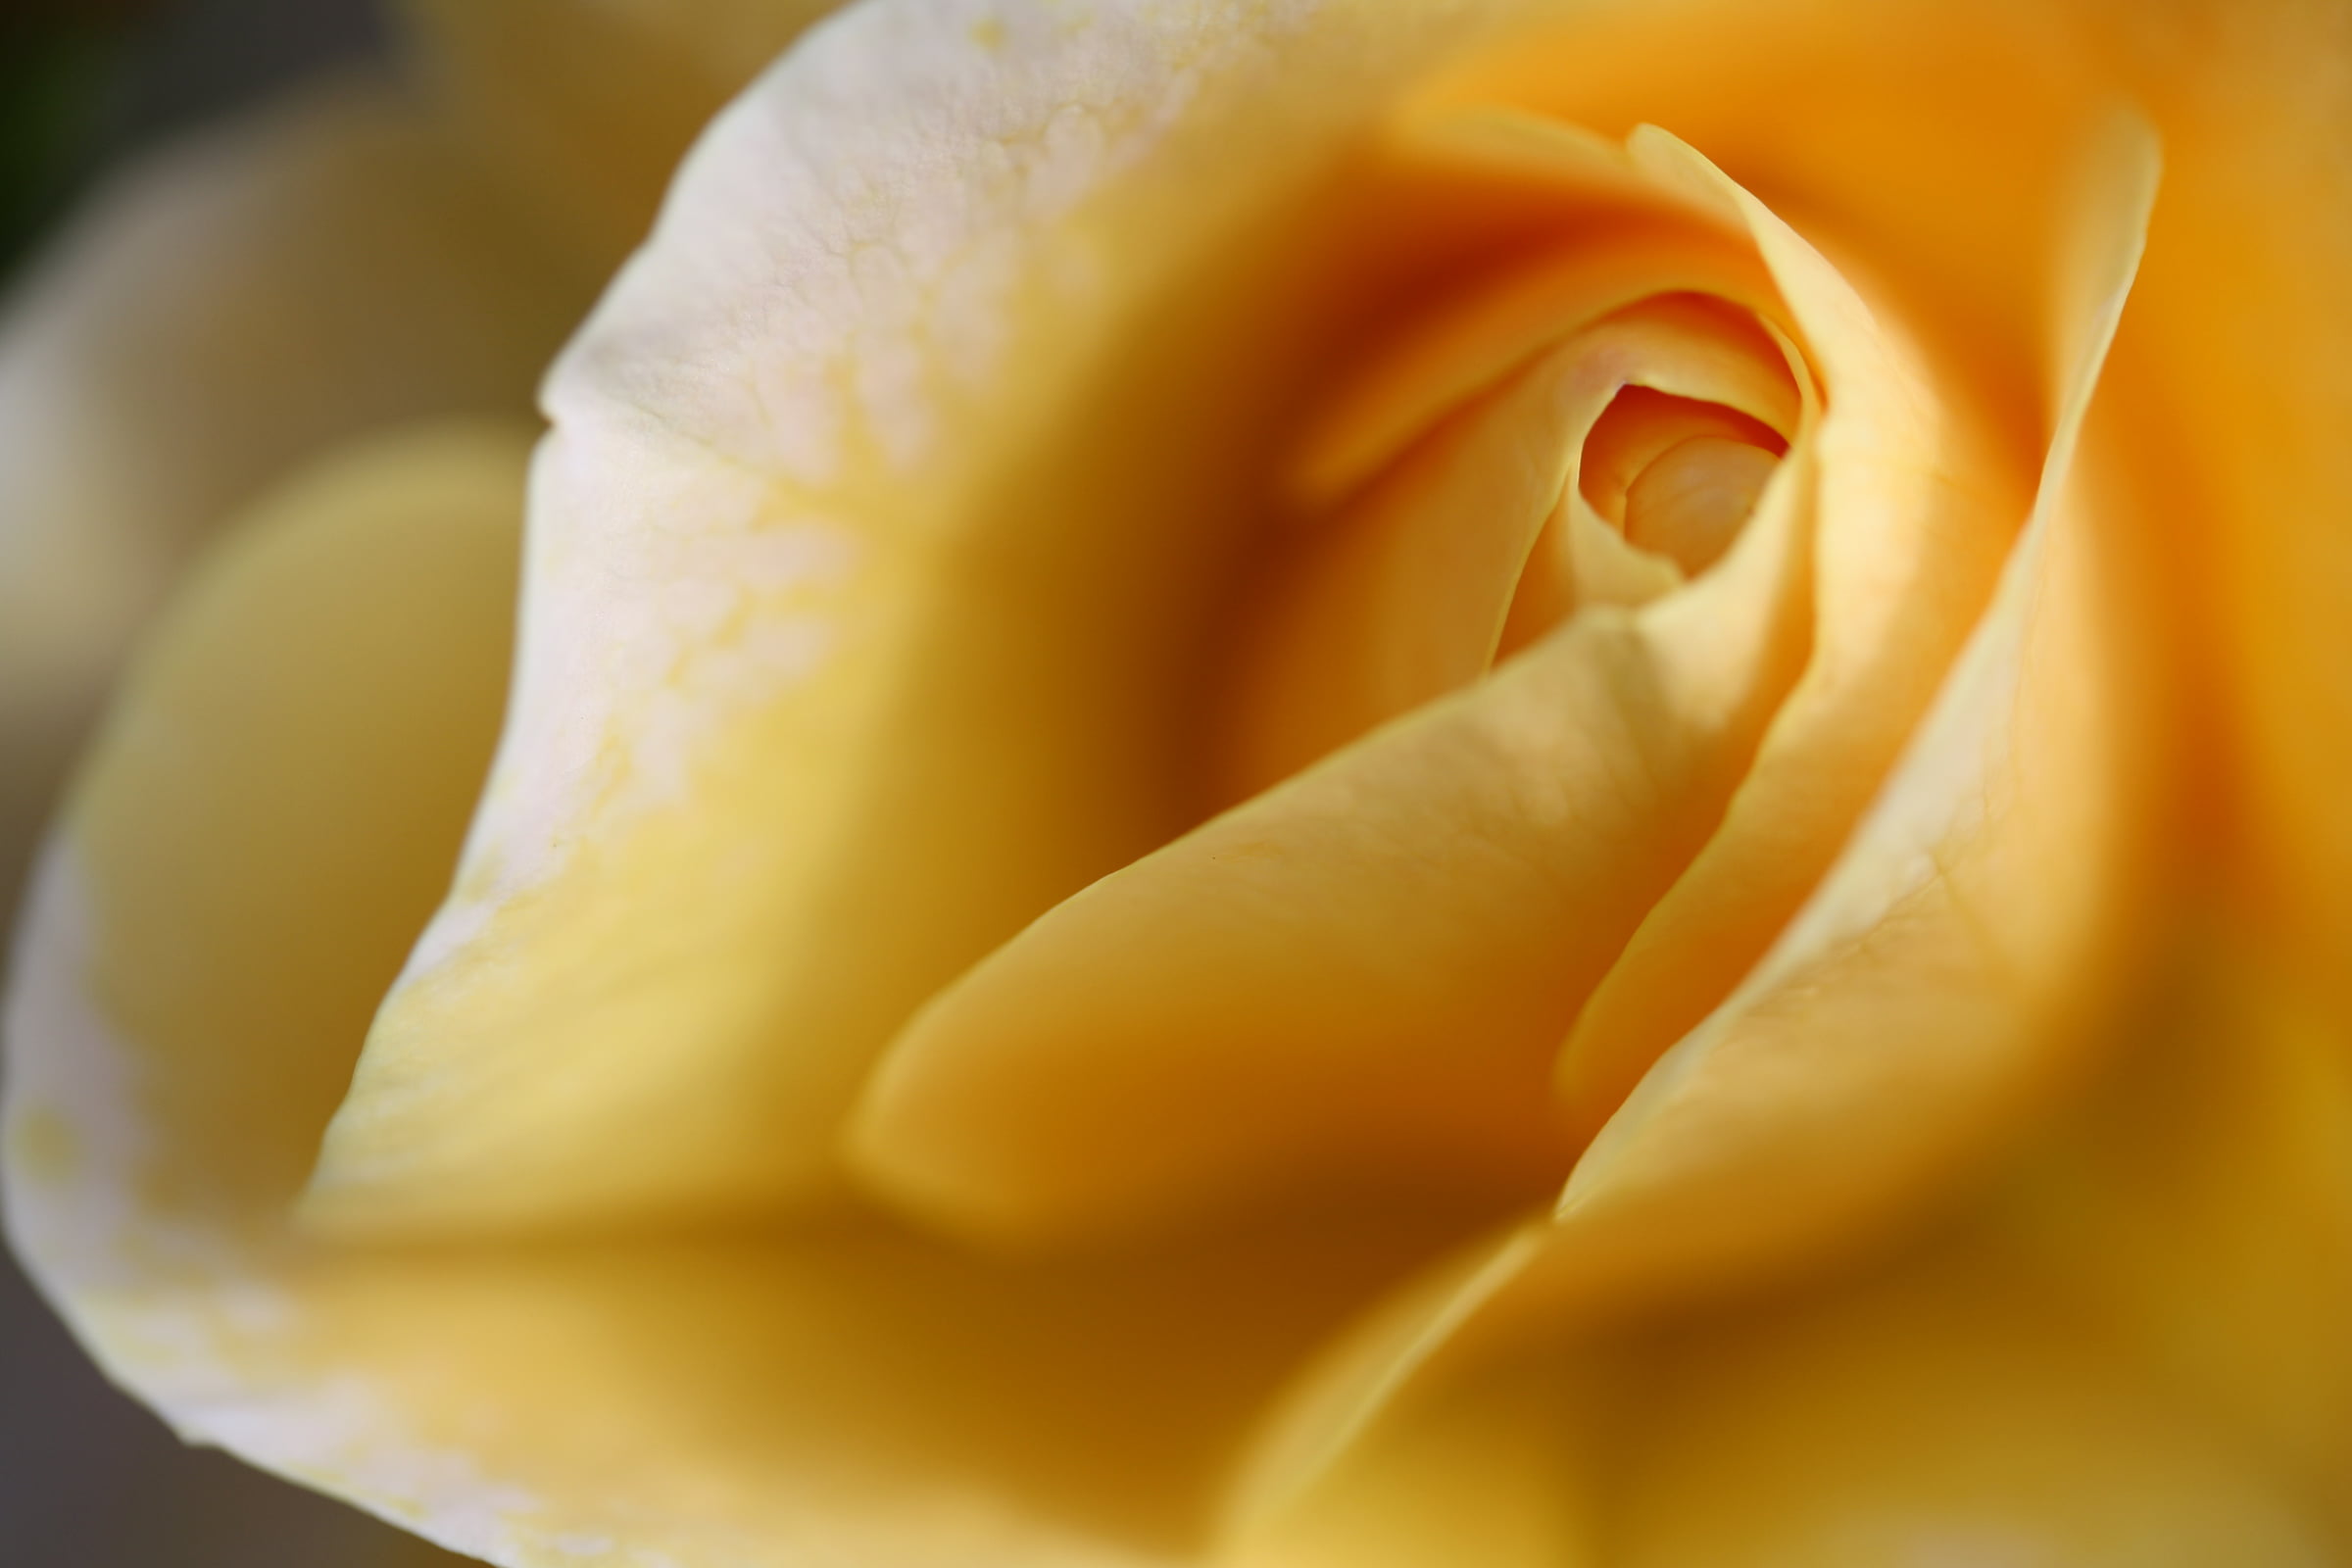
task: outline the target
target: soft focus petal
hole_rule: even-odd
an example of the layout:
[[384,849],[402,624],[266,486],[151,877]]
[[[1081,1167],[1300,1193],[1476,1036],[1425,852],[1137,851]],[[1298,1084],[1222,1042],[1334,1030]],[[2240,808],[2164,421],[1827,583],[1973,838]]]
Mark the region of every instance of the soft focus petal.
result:
[[1610,1562],[1630,1568],[1876,1568],[1888,1563],[2180,1565],[2228,1562],[2254,1568],[2319,1568],[2339,1558],[2291,1489],[2194,1403],[2167,1391],[2056,1297],[2023,1282],[1997,1258],[1961,1252],[1831,1298],[1667,1338],[1650,1355],[1654,1371],[1621,1406],[1610,1461],[1621,1482],[1609,1504]]
[[[2029,1085],[2047,1079],[2132,913],[2132,897],[2150,875],[2133,697],[2138,674],[2124,597],[2132,579],[2111,491],[2072,482],[2082,422],[2141,253],[2158,172],[2152,132],[2135,119],[2116,126],[2085,158],[2077,253],[2057,258],[2052,377],[2063,390],[2034,517],[2006,570],[1999,595],[1952,669],[1890,782],[1804,909],[1734,997],[1652,1070],[1582,1158],[1556,1218],[1571,1229],[1636,1192],[1635,1208],[1663,1192],[1739,1228],[1734,1212],[1773,1217],[1736,1245],[1774,1247],[1760,1231],[1812,1226],[1822,1208],[1865,1210],[1897,1200]],[[1680,1228],[1655,1209],[1642,1222]]]
[[2055,1273],[1976,1211],[1970,1224],[1944,1226],[1900,1254],[1795,1293],[1522,1348],[1426,1399],[1410,1420],[1388,1422],[1280,1513],[1241,1522],[1223,1561],[1304,1565],[1448,1561],[1447,1541],[1474,1542],[1505,1568],[1713,1568],[1714,1564],[1875,1568],[1883,1564],[2319,1565],[2336,1561],[2336,1544],[2304,1478],[2276,1465],[2194,1390],[2112,1331]]
[[507,179],[514,197],[600,262],[615,263],[643,237],[678,161],[711,116],[836,0],[406,0],[402,7],[422,38],[421,66],[453,118]]
[[2003,1190],[1994,1215],[2027,1244],[2042,1270],[2077,1293],[2107,1342],[2126,1347],[2198,1397],[2278,1475],[2304,1490],[2345,1539],[2352,1539],[2352,1347],[2342,1329],[2352,1318],[2352,1058],[2326,993],[2209,914],[2189,916],[2167,976],[2123,1019],[2128,1044],[2080,1109],[2046,1131]]
[[558,267],[517,229],[451,148],[384,88],[345,83],[168,150],[110,188],[23,280],[0,323],[0,886],[13,887],[19,859],[123,646],[203,537],[293,464],[362,428],[424,415],[528,411],[533,380],[589,297],[595,278]]
[[[12,1151],[24,1176],[53,1149],[59,1176],[78,1185],[130,1179],[112,1141],[135,1135],[146,1169],[111,1199],[122,1211],[52,1209],[26,1195],[18,1229],[38,1256],[61,1249],[121,1250],[123,1221],[162,1221],[179,1209],[269,1214],[301,1191],[321,1123],[343,1090],[349,1063],[318,1044],[361,1032],[397,964],[395,953],[446,886],[450,857],[498,727],[529,427],[519,422],[422,431],[340,455],[271,497],[178,604],[106,727],[63,826],[71,893],[48,892],[52,920],[103,922],[82,968],[44,983],[96,1004],[113,1029],[159,1045],[131,1067],[133,1103],[110,1114],[166,1113],[163,1130],[83,1124],[74,1105],[43,1102],[85,1088],[74,1075],[105,1070],[36,1018],[12,1025]],[[59,907],[58,899],[84,897],[101,907]]]
[[2148,432],[2140,458],[2171,494],[2164,515],[2185,600],[2215,657],[2180,699],[2204,710],[2211,727],[2197,772],[2254,917],[2344,1009],[2352,1002],[2352,652],[2343,611],[2352,591],[2352,357],[2343,352],[2344,278],[2352,268],[2352,167],[2329,153],[2352,133],[2342,63],[2352,52],[2352,12],[2316,0],[2250,6],[2212,1],[2157,8],[2101,3],[2085,27],[2159,115],[2174,154],[2143,285],[2124,344]]
[[1393,1227],[1265,1236],[1099,1266],[1011,1271],[958,1259],[853,1220],[786,1233],[481,1252],[352,1252],[306,1242],[289,1227],[290,1206],[375,1003],[449,870],[499,713],[526,430],[459,430],[401,439],[337,459],[254,517],[164,626],[98,749],[27,916],[8,1014],[8,1226],[36,1276],[107,1367],[182,1430],[502,1564],[558,1564],[597,1554],[690,1568],[780,1568],[824,1556],[883,1564],[1139,1562],[1142,1553],[1094,1537],[1171,1546],[1199,1528],[1223,1455],[1271,1384],[1346,1306],[1427,1245]]

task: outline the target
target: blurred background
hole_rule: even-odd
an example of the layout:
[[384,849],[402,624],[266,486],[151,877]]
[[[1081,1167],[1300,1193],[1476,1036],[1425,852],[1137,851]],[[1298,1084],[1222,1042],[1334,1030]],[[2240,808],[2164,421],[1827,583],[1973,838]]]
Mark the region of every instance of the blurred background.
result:
[[[0,1563],[10,1568],[352,1568],[432,1562],[434,1554],[350,1509],[267,1477],[214,1451],[183,1447],[153,1416],[106,1384],[10,1260],[0,1255]],[[0,0],[0,295],[65,218],[110,172],[162,141],[244,107],[308,74],[379,56],[387,46],[381,0]],[[15,907],[14,867],[0,868],[6,909]]]

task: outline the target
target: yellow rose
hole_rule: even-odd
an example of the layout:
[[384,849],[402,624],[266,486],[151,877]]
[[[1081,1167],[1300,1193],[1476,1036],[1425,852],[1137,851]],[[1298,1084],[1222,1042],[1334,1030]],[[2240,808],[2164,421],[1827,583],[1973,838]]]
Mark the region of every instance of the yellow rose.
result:
[[244,522],[159,633],[88,763],[26,913],[8,1018],[11,1233],[104,1363],[185,1431],[502,1564],[1446,1564],[2330,1563],[2352,1549],[2352,840],[2347,544],[2352,14],[2332,5],[1302,0],[1180,6],[866,0],[810,34],[710,126],[634,258],[546,382],[510,691],[506,605],[524,447],[504,430],[441,429],[336,457]]

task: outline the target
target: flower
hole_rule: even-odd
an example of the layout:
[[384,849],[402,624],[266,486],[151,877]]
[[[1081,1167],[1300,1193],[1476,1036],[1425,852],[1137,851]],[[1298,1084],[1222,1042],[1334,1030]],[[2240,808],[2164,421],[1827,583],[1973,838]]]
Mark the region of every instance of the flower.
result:
[[514,437],[443,430],[342,456],[245,522],[174,612],[101,738],[31,905],[9,1015],[12,1231],[109,1368],[189,1430],[493,1561],[1439,1563],[2328,1560],[2344,1549],[2352,1454],[2352,1059],[2345,1054],[2340,605],[2345,265],[2343,16],[2304,5],[1141,4],[867,0],[813,32],[710,127],[636,255],[548,379],[507,690]]

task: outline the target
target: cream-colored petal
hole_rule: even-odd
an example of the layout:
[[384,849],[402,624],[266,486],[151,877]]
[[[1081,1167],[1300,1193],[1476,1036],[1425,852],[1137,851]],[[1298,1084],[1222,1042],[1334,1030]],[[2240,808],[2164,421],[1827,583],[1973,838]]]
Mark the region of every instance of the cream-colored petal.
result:
[[1697,435],[1668,447],[1649,462],[1627,488],[1625,528],[1628,543],[1673,560],[1688,572],[1700,572],[1723,555],[1752,511],[1779,459],[1771,449],[1728,435]]
[[2124,116],[2085,152],[2078,244],[2052,265],[2053,378],[2064,389],[2039,499],[1995,598],[1888,782],[1807,907],[1737,993],[1651,1070],[1583,1155],[1547,1226],[1512,1236],[1459,1286],[1398,1298],[1307,1379],[1273,1424],[1261,1463],[1282,1480],[1244,1479],[1244,1495],[1290,1496],[1437,1369],[1532,1337],[1556,1336],[1744,1279],[1800,1268],[1896,1223],[2072,1076],[2102,1036],[2089,1022],[2142,935],[2162,859],[2149,833],[2147,700],[2135,655],[2151,638],[2128,599],[2146,571],[2111,460],[2078,464],[2078,438],[2142,246],[2158,163],[2145,122]]
[[10,887],[60,774],[125,645],[202,540],[290,466],[362,429],[425,415],[528,411],[532,384],[595,284],[538,250],[418,112],[379,85],[349,82],[318,90],[160,153],[105,189],[20,281],[0,321],[0,886]]
[[127,686],[28,910],[6,1015],[8,1229],[32,1271],[109,1370],[186,1434],[340,1494],[459,1549],[516,1566],[602,1560],[691,1568],[780,1568],[829,1556],[889,1566],[1004,1561],[1103,1565],[1164,1560],[1200,1530],[1226,1450],[1273,1382],[1348,1306],[1428,1247],[1408,1226],[1248,1235],[1145,1260],[1010,1269],[960,1258],[854,1217],[800,1229],[591,1246],[367,1252],[314,1244],[289,1225],[290,1206],[375,1003],[449,870],[497,722],[527,430],[429,431],[340,457],[272,502],[199,577]]
[[920,1015],[878,1069],[853,1132],[861,1173],[917,1212],[987,1237],[1032,1242],[1120,1231],[1284,1196],[1447,1191],[1509,1197],[1537,1191],[1567,1154],[1544,1078],[1557,1031],[1644,907],[1709,829],[1802,652],[1805,462],[1792,461],[1724,570],[1637,615],[1606,608],[1583,614],[1478,685],[1400,720],[1062,904],[961,979]]
[[657,231],[550,381],[557,430],[540,464],[516,708],[457,891],[391,999],[318,1174],[319,1222],[416,1230],[781,1202],[828,1185],[835,1124],[877,1051],[926,998],[1059,899],[1179,834],[1204,815],[1197,728],[1222,612],[1274,509],[1276,451],[1340,347],[1527,226],[1432,226],[1353,156],[1400,88],[1520,13],[1514,4],[1439,11],[1353,0],[1298,8],[1239,0],[1208,13],[1110,4],[1072,16],[947,0],[892,0],[834,18],[719,118],[686,165]]

